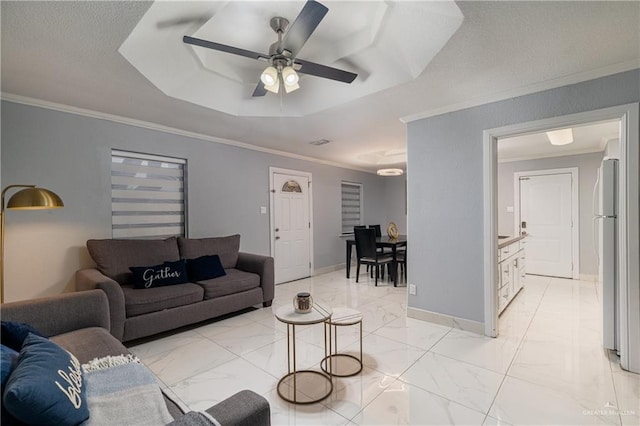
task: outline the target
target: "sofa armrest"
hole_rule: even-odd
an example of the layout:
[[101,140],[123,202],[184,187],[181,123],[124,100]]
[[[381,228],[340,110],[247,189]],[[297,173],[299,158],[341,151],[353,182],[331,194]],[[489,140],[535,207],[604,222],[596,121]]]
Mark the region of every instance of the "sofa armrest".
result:
[[261,279],[261,285],[263,292],[263,304],[266,306],[270,306],[274,296],[275,285],[274,282],[274,260],[272,257],[254,254],[240,252],[238,258],[236,268],[246,272],[250,272],[260,275]]
[[47,337],[53,336],[89,327],[101,327],[109,330],[110,324],[109,303],[107,297],[103,291],[94,290],[80,293],[69,293],[48,297],[3,304],[0,308],[0,312],[3,321],[14,321],[27,323],[33,326]]
[[271,424],[270,417],[270,407],[268,402],[265,398],[250,390],[243,390],[222,401],[214,406],[205,411],[212,416],[222,425],[247,426],[268,426]]
[[124,334],[124,325],[126,317],[124,294],[120,285],[115,281],[107,277],[96,269],[92,268],[88,269],[83,269],[76,272],[76,289],[82,291],[87,290],[100,289],[107,295],[111,322],[110,331],[113,336],[122,341]]

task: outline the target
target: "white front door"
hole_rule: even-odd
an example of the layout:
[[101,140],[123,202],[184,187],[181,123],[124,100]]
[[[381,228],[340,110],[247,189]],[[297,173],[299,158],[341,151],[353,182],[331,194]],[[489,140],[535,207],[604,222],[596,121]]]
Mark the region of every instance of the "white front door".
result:
[[520,229],[530,234],[526,239],[526,273],[531,274],[569,278],[573,277],[572,190],[572,173],[520,176]]
[[277,173],[272,173],[273,188],[273,227],[274,249],[273,253],[275,268],[275,283],[281,283],[311,276],[310,249],[310,236],[311,232],[309,200],[309,177],[305,176]]

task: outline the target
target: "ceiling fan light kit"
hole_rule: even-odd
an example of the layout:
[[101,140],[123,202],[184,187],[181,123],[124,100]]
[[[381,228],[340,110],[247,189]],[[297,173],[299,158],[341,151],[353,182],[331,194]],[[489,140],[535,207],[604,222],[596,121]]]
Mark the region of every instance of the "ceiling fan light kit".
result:
[[254,97],[264,96],[267,91],[278,93],[281,79],[286,93],[299,89],[299,73],[351,84],[358,74],[303,60],[297,58],[297,54],[307,41],[320,23],[328,11],[327,7],[313,0],[308,0],[290,27],[288,19],[281,17],[275,17],[270,20],[270,26],[278,36],[278,41],[272,44],[269,49],[269,54],[264,54],[188,36],[183,37],[184,43],[233,54],[257,60],[268,60],[270,65],[263,71],[260,77],[261,81],[253,92]]

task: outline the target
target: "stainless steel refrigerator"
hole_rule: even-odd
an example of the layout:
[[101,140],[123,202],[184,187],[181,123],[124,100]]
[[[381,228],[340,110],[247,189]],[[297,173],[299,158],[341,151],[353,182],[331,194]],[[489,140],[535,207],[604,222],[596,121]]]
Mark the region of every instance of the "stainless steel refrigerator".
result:
[[605,157],[598,172],[598,178],[593,192],[598,194],[597,201],[594,196],[594,238],[597,242],[595,245],[599,260],[599,281],[602,287],[603,319],[603,346],[609,349],[619,350],[620,334],[619,286],[618,267],[617,226],[618,202],[618,160]]

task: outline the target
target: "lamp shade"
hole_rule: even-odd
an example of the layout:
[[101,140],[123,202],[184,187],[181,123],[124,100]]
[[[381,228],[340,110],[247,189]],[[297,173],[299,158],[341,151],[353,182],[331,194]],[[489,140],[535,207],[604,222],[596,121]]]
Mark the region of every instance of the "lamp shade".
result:
[[65,205],[59,196],[53,192],[43,188],[32,187],[24,189],[14,194],[9,200],[7,204],[7,209],[32,210],[49,209],[60,208]]

